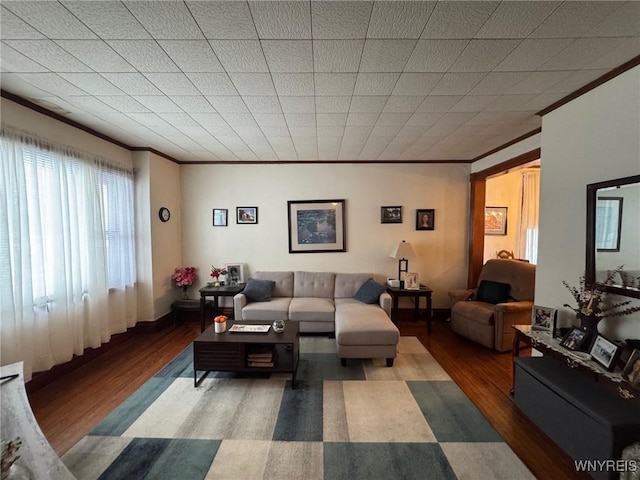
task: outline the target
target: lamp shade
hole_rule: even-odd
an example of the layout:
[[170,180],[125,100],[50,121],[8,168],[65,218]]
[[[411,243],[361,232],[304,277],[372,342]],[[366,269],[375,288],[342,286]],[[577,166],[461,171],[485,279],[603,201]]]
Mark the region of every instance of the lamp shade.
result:
[[392,250],[389,255],[390,257],[395,258],[408,258],[417,256],[411,244],[403,240],[396,245]]

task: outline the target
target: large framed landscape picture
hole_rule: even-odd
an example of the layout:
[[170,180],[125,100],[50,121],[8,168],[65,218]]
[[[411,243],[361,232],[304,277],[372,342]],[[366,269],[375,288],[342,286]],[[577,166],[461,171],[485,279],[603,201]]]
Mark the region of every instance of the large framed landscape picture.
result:
[[308,253],[341,252],[346,251],[345,234],[345,199],[336,200],[318,200],[288,201],[289,253]]

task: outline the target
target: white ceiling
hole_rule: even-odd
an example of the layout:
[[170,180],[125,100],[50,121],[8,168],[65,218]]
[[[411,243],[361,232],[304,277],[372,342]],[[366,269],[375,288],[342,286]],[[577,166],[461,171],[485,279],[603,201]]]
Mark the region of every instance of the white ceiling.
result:
[[181,161],[357,161],[470,160],[540,127],[541,119],[535,113],[640,54],[640,2],[632,1],[214,1],[1,1],[1,88],[133,147],[150,147]]

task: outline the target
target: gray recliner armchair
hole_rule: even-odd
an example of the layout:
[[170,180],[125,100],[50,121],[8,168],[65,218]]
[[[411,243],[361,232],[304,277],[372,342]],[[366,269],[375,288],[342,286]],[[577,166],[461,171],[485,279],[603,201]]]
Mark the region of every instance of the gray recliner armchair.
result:
[[478,288],[450,291],[449,295],[453,303],[451,311],[451,327],[454,332],[487,347],[502,352],[511,350],[515,334],[512,325],[530,325],[534,298],[536,265],[515,260],[492,259],[487,261],[480,274],[478,281]]

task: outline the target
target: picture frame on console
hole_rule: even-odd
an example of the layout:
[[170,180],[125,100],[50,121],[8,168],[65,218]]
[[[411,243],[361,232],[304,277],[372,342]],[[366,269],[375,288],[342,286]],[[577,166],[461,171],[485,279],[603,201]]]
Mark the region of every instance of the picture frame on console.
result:
[[591,348],[590,353],[592,359],[603,366],[609,371],[613,370],[620,350],[618,346],[601,335],[598,334]]
[[574,327],[567,334],[563,339],[560,344],[561,346],[570,350],[576,351],[580,349],[585,340],[587,336],[587,332],[578,328]]
[[416,230],[435,230],[435,209],[416,209]]
[[384,224],[394,224],[392,223],[401,224],[402,222],[402,206],[381,206],[381,223]]
[[232,286],[240,284],[245,283],[244,276],[244,263],[228,263],[224,265],[227,271],[226,280],[226,285]]
[[213,226],[228,226],[228,210],[226,209],[213,209]]
[[414,272],[407,272],[404,277],[405,287],[406,290],[419,290],[420,288],[419,278],[419,274]]
[[629,384],[633,388],[640,391],[640,349],[634,349],[629,358],[622,372],[622,376]]
[[345,234],[346,230],[345,211],[345,200],[340,198],[335,200],[310,200],[288,201],[288,223],[289,253],[311,253],[346,252]]
[[553,308],[536,305],[533,306],[532,313],[532,330],[549,332],[552,336],[555,334],[557,310]]

